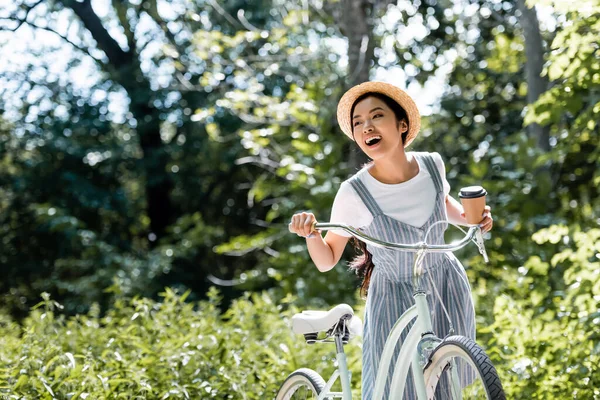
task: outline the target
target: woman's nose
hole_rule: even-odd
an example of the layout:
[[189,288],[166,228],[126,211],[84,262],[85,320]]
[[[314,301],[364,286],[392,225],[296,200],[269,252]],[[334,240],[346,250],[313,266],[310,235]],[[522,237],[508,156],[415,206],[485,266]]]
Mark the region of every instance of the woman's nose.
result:
[[363,125],[363,132],[367,133],[372,131],[373,130],[373,126],[370,120],[366,120]]

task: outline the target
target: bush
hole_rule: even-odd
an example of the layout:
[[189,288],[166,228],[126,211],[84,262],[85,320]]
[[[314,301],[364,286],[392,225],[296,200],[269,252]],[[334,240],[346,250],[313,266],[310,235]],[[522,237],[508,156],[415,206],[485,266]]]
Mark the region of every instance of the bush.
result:
[[[332,373],[336,347],[328,344],[308,346],[301,337],[290,332],[290,317],[298,311],[289,297],[275,305],[267,293],[248,295],[235,301],[225,314],[219,308],[220,298],[217,290],[211,290],[207,301],[191,304],[185,302],[186,294],[180,295],[167,288],[160,303],[144,298],[118,299],[106,315],[99,318],[98,307],[93,307],[88,314],[66,318],[59,312],[60,306],[45,295],[43,300],[30,314],[21,326],[5,317],[0,317],[0,397],[11,399],[98,399],[102,398],[143,399],[200,399],[271,399],[287,375],[298,367],[310,365],[324,374]],[[356,395],[360,393],[360,356],[359,339],[346,346],[350,368],[353,372]]]
[[488,352],[495,357],[495,364],[500,373],[508,398],[533,399],[600,399],[600,278],[600,229],[584,230],[557,225],[536,232],[532,238],[540,247],[539,255],[532,255],[519,271],[520,276],[515,281],[511,291],[495,299],[494,316],[496,321],[488,328],[495,333],[488,344]]
[[[144,298],[127,299],[119,295],[105,316],[99,316],[99,307],[94,307],[86,314],[66,318],[60,311],[61,306],[44,294],[43,299],[20,325],[0,313],[0,399],[212,399],[272,399],[286,376],[297,368],[310,366],[327,378],[334,370],[334,345],[307,345],[301,337],[290,332],[290,317],[299,311],[291,297],[275,302],[267,292],[248,295],[234,301],[224,314],[220,307],[221,297],[214,288],[209,291],[208,300],[193,304],[186,302],[186,296],[167,288],[159,302]],[[600,230],[570,232],[567,228],[555,227],[538,232],[533,238],[540,246],[549,246],[543,253],[551,256],[548,262],[534,255],[519,269],[520,279],[510,279],[514,284],[503,294],[495,298],[494,322],[490,325],[478,323],[478,338],[496,365],[509,398],[545,399],[556,398],[600,399],[599,380],[600,350],[598,328],[600,304],[598,272],[600,268]],[[346,348],[355,397],[360,399],[361,340],[353,340]]]

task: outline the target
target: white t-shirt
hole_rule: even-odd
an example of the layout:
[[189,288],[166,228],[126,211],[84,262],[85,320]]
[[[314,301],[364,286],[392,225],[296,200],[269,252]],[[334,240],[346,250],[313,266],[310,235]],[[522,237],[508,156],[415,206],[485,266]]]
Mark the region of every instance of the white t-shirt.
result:
[[[372,177],[368,171],[368,167],[363,168],[356,174],[369,191],[384,214],[407,224],[420,227],[429,219],[435,206],[436,194],[435,185],[425,164],[416,157],[419,167],[419,171],[417,175],[408,181],[397,184],[385,184]],[[373,216],[369,211],[350,183],[346,180],[340,186],[333,203],[330,221],[334,223],[344,224],[357,228],[365,228],[372,222]],[[450,193],[450,187],[446,179],[445,167],[441,156],[435,152],[431,154],[439,171],[443,184],[444,197]],[[343,231],[336,230],[335,233],[341,236],[351,237],[351,235]]]

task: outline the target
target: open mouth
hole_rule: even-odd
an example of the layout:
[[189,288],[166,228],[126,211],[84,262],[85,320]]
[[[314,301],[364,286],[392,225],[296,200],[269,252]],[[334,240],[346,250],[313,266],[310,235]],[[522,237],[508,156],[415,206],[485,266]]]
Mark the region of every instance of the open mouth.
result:
[[382,138],[378,135],[376,135],[370,137],[365,140],[365,144],[368,146],[373,146],[380,142]]

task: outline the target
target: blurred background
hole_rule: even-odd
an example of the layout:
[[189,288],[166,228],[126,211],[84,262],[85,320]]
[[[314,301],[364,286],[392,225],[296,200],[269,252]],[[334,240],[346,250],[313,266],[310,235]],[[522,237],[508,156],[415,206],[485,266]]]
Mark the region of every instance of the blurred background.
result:
[[[415,98],[423,115],[423,128],[410,149],[441,153],[454,197],[462,186],[481,184],[487,189],[496,224],[487,244],[491,262],[485,265],[473,246],[459,254],[467,269],[476,302],[480,343],[490,352],[514,398],[599,398],[600,308],[600,130],[600,3],[596,0],[416,0],[412,1],[356,0],[172,0],[2,0],[0,6],[0,304],[4,339],[2,360],[7,372],[0,390],[22,394],[26,384],[17,385],[29,319],[43,318],[30,309],[42,300],[47,313],[62,305],[60,327],[79,318],[96,318],[98,329],[108,326],[104,318],[128,298],[161,308],[169,295],[176,304],[214,304],[213,324],[230,322],[234,307],[273,304],[273,324],[285,322],[291,308],[324,308],[343,302],[361,307],[359,280],[347,269],[351,248],[335,270],[321,275],[309,260],[303,240],[287,233],[287,224],[294,211],[310,211],[326,222],[336,189],[366,161],[336,126],[336,103],[347,88],[368,80],[386,80],[406,90]],[[264,398],[272,387],[241,388],[228,398]],[[203,397],[224,398],[232,386],[202,385]],[[61,386],[49,377],[27,383],[47,394]],[[165,315],[165,325],[180,317],[178,308]],[[208,321],[201,305],[192,311],[199,321]],[[221,350],[222,356],[241,369],[232,352]],[[289,335],[286,352],[275,340],[275,351],[290,354]],[[247,335],[255,335],[256,321],[248,325]],[[216,365],[207,376],[223,376]],[[40,353],[49,348],[38,335]],[[148,388],[142,398],[160,396]],[[242,378],[259,380],[256,370]],[[127,390],[117,381],[115,392]],[[449,230],[448,240],[461,232]],[[240,363],[261,365],[259,359]]]

